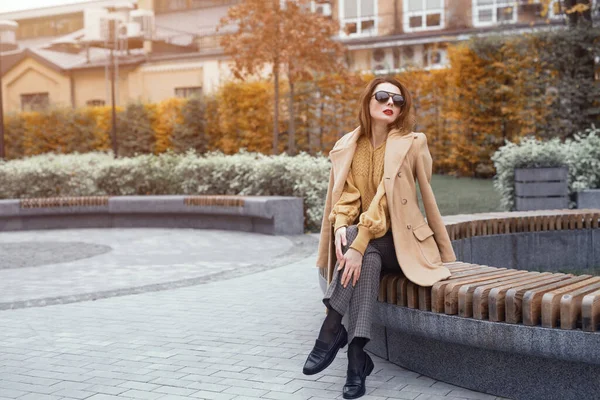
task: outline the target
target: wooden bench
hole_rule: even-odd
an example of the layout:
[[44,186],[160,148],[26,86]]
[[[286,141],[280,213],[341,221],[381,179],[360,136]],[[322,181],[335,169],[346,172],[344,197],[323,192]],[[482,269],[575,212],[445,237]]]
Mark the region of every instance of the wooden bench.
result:
[[0,200],[0,231],[43,229],[154,227],[175,228],[219,229],[245,231],[276,235],[299,235],[304,233],[303,199],[294,197],[264,196],[163,195],[165,196],[102,196]]
[[548,328],[574,329],[579,328],[589,332],[596,332],[600,330],[600,277],[589,275],[575,276],[571,274],[521,271],[459,262],[445,265],[453,272],[451,277],[430,287],[421,287],[414,284],[401,274],[387,274],[382,277],[378,301],[406,307],[469,318],[484,319],[495,322],[520,323],[530,326],[542,326]]
[[[457,262],[443,264],[452,272],[452,276],[429,287],[421,287],[409,281],[400,271],[383,275],[374,316],[372,338],[367,347],[371,352],[401,366],[439,380],[485,393],[517,399],[593,399],[600,392],[600,277],[585,272],[591,265],[600,266],[600,209],[582,209],[577,210],[550,210],[446,216],[444,221],[457,256]],[[550,247],[566,257],[586,251],[581,275],[553,270],[528,270],[526,262],[520,263],[517,257],[527,255],[529,243],[541,243],[537,253],[526,261],[533,260]],[[326,271],[320,270],[321,287],[326,286]],[[488,254],[492,262],[480,262]],[[510,268],[505,265],[516,265],[520,268]]]

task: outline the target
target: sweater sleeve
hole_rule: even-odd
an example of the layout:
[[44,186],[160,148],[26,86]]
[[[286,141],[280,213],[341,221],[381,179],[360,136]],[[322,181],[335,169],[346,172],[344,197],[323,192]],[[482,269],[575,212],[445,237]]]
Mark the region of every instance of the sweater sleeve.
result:
[[340,227],[351,225],[358,215],[361,207],[360,193],[354,183],[352,171],[351,170],[348,174],[343,191],[339,199],[334,206],[329,216],[330,223],[334,225],[334,232]]
[[363,255],[370,240],[384,236],[390,227],[390,218],[383,178],[379,185],[375,196],[368,209],[361,214],[359,218],[357,238],[353,242],[350,247],[358,251]]

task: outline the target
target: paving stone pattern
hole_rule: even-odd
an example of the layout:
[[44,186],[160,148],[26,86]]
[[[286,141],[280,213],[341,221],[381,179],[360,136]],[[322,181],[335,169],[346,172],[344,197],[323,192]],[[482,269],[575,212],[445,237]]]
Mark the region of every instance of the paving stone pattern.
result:
[[[306,356],[312,347],[324,315],[313,250],[310,255],[282,266],[266,268],[249,274],[202,282],[196,285],[87,301],[0,311],[0,399],[38,400],[83,399],[93,400],[134,399],[182,400],[187,399],[340,399],[347,363],[345,348],[327,370],[314,376],[304,376],[301,371]],[[367,381],[367,394],[363,400],[388,399],[446,400],[467,399],[500,399],[494,396],[475,392],[441,382],[397,366],[373,356],[376,368]],[[221,244],[229,234],[230,242],[238,240],[237,250],[254,251],[245,246],[264,242],[269,252],[269,240],[261,235],[243,236],[220,232]],[[8,271],[32,274],[47,267],[12,269]],[[137,230],[138,238],[151,237],[157,232]],[[182,245],[178,250],[181,255],[196,251]],[[62,233],[53,237],[71,242],[72,236]],[[0,273],[0,293],[7,288]],[[158,257],[162,249],[158,244],[153,253]],[[43,290],[50,290],[50,283]]]

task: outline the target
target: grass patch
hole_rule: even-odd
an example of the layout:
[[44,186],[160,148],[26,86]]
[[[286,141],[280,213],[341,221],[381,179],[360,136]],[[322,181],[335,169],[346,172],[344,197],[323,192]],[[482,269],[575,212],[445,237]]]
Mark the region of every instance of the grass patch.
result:
[[[502,211],[499,194],[494,190],[492,179],[480,179],[442,175],[433,175],[431,183],[433,190],[440,212],[443,216],[448,215],[465,214]],[[424,212],[422,205],[420,203],[421,211]],[[421,203],[420,190],[418,196]]]

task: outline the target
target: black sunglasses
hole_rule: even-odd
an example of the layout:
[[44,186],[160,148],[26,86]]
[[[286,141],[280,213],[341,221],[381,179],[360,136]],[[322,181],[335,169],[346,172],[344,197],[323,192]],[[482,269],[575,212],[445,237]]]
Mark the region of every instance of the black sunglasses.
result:
[[404,104],[405,100],[403,96],[399,94],[387,92],[385,91],[378,91],[373,95],[377,101],[382,103],[387,102],[391,95],[393,101],[396,106],[401,106]]

